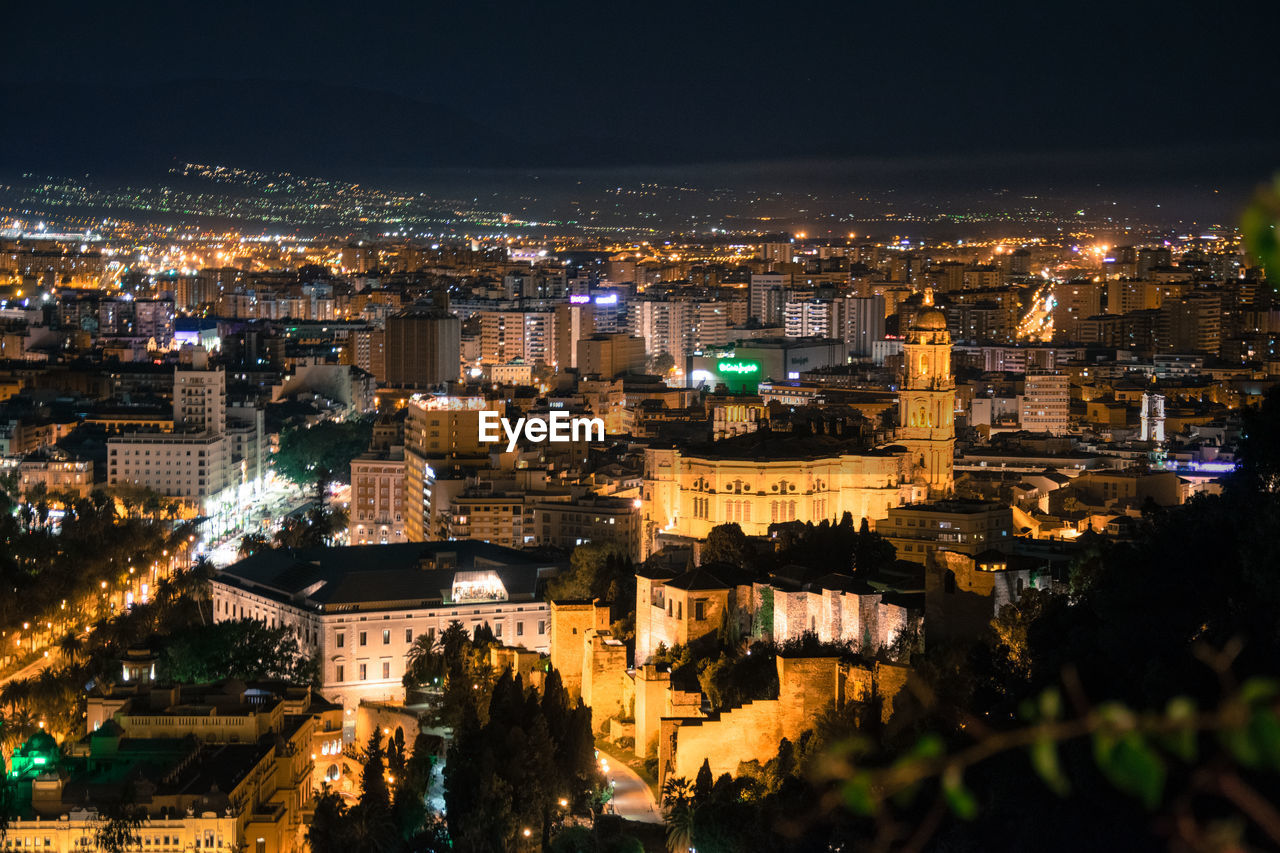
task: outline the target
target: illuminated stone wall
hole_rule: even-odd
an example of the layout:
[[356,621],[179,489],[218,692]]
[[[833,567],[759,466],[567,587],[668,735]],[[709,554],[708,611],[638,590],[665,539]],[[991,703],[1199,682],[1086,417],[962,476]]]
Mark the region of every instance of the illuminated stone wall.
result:
[[[794,741],[814,725],[817,716],[830,707],[849,701],[865,703],[878,696],[883,703],[880,716],[886,721],[892,713],[894,699],[903,686],[909,670],[902,666],[877,664],[873,670],[858,666],[849,666],[832,657],[778,657],[779,699],[755,701],[709,717],[668,715],[660,718],[655,739],[659,764],[659,787],[670,777],[694,779],[705,760],[716,777],[723,773],[736,774],[740,762],[754,760],[764,763],[774,757],[782,737]],[[637,680],[637,749],[648,749],[648,740],[652,735],[652,700],[646,697],[644,712],[641,707],[641,681]],[[644,681],[654,680],[646,673]]]
[[584,662],[586,651],[586,635],[595,625],[595,605],[590,602],[551,602],[551,665],[560,672],[563,685],[573,699],[582,696]]

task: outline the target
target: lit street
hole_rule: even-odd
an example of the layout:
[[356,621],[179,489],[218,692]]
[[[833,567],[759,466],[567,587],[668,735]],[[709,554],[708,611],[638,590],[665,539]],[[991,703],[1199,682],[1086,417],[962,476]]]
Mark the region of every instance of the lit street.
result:
[[649,823],[662,823],[661,811],[648,786],[632,769],[622,762],[602,753],[601,758],[601,765],[605,772],[606,778],[613,788],[613,796],[609,806],[612,812],[628,820]]

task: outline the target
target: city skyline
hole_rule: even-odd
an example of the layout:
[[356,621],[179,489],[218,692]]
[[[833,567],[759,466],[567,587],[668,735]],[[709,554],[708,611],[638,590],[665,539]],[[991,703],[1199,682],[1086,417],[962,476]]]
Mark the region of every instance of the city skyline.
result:
[[48,853],[1025,853],[1247,853],[1280,848],[1280,278],[1280,70],[1273,45],[1280,7],[1165,4],[642,4],[503,3],[116,5],[76,2],[6,9],[0,144],[0,848]]

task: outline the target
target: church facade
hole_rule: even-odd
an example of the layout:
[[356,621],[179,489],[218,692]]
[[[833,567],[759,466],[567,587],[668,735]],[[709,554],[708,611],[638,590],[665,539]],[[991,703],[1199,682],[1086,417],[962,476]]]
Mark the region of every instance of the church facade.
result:
[[899,396],[899,427],[894,444],[882,447],[806,447],[804,440],[784,440],[769,448],[735,445],[732,440],[697,449],[647,448],[642,491],[642,559],[659,550],[664,543],[705,538],[717,525],[737,523],[748,536],[765,536],[771,524],[793,521],[820,523],[823,519],[837,521],[847,512],[857,521],[884,519],[892,507],[950,495],[953,489],[955,383],[951,369],[951,340],[943,313],[932,304],[931,294],[926,293],[924,306],[911,325],[904,346],[904,380]]

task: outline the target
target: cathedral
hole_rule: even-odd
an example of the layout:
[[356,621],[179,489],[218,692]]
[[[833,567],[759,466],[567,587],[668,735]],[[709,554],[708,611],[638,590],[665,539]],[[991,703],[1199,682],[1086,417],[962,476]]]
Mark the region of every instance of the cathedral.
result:
[[904,346],[905,376],[899,395],[899,428],[892,446],[872,447],[827,436],[800,437],[763,431],[698,447],[647,447],[641,499],[642,514],[641,553],[645,558],[668,543],[705,539],[715,526],[734,522],[749,536],[767,536],[773,523],[838,521],[847,511],[855,521],[884,519],[893,506],[951,496],[953,475],[955,385],[951,370],[951,340],[943,313],[933,305],[931,292],[926,291],[924,304],[908,329]]
[[927,487],[930,498],[947,497],[954,486],[953,463],[955,439],[954,415],[955,385],[951,369],[951,340],[944,313],[933,305],[932,290],[925,290],[923,305],[907,331],[904,346],[904,379],[899,398],[899,429],[896,443],[908,449],[915,481]]

